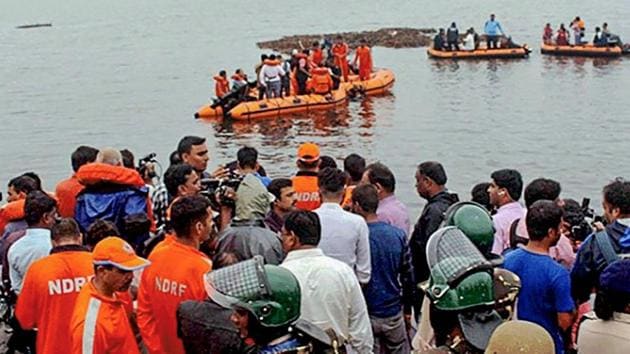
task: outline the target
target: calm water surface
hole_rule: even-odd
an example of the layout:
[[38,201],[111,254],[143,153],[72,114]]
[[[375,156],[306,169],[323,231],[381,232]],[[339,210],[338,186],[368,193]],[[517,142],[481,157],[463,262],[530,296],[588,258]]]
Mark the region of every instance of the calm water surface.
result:
[[[127,148],[140,155],[155,151],[164,163],[181,136],[192,133],[208,137],[214,165],[231,159],[239,147],[246,144],[259,148],[262,163],[275,177],[294,173],[295,150],[300,143],[313,140],[321,145],[324,153],[340,159],[353,151],[388,164],[398,177],[398,193],[416,215],[422,205],[413,188],[414,167],[423,160],[434,159],[443,162],[449,175],[448,187],[467,197],[471,185],[488,179],[492,170],[507,167],[521,169],[526,181],[543,175],[562,181],[565,196],[599,198],[600,187],[614,176],[629,176],[630,58],[610,60],[548,58],[535,51],[529,59],[517,61],[439,62],[428,60],[424,48],[399,50],[379,48],[373,50],[375,65],[393,69],[398,77],[392,95],[351,103],[345,109],[317,115],[266,121],[249,124],[194,120],[191,115],[212,95],[211,75],[223,68],[231,71],[240,66],[251,72],[260,52],[254,42],[297,33],[318,33],[397,26],[440,27],[455,21],[462,27],[473,26],[480,30],[489,13],[494,11],[504,27],[516,40],[537,48],[543,23],[567,23],[578,13],[586,20],[589,30],[607,20],[612,30],[630,41],[630,1],[577,2],[573,1],[420,1],[346,1],[288,2],[269,12],[269,2],[247,1],[102,1],[4,0],[0,21],[0,182],[4,191],[7,179],[27,170],[38,171],[49,189],[70,173],[69,155],[78,144]],[[53,22],[53,28],[16,30],[18,24]]]

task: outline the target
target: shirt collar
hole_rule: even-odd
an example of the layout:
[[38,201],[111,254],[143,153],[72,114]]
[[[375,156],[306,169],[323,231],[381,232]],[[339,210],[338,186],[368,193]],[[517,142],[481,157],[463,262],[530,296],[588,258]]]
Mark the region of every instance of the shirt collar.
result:
[[317,257],[324,256],[324,254],[322,250],[318,248],[313,248],[311,249],[303,249],[290,251],[287,255],[285,259],[285,262],[295,260],[307,258]]
[[392,202],[396,200],[396,196],[393,194],[392,194],[388,196],[379,201],[379,205]]
[[50,238],[51,237],[51,233],[49,229],[37,228],[28,228],[26,232],[25,236],[36,237],[46,237]]
[[521,204],[516,201],[515,201],[505,204],[498,209],[497,212],[501,210],[514,209],[522,209]]
[[343,210],[341,206],[339,204],[335,203],[327,202],[325,202],[321,204],[320,209],[340,210]]

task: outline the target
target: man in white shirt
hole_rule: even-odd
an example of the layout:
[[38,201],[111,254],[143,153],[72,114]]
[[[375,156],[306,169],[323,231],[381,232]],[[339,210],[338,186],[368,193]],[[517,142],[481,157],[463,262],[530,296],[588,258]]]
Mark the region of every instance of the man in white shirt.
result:
[[268,98],[281,98],[281,87],[282,89],[281,81],[282,77],[286,74],[282,67],[280,62],[276,60],[276,56],[273,54],[271,54],[268,60],[264,62],[259,75],[259,81],[262,86],[266,88]]
[[28,269],[32,263],[41,258],[48,256],[52,247],[50,228],[53,226],[58,216],[57,211],[57,202],[51,197],[44,192],[37,190],[29,193],[26,198],[24,207],[25,217],[28,227],[24,236],[11,245],[7,254],[9,269],[9,274],[11,282],[11,287],[16,294],[20,293],[25,275]]
[[299,281],[301,290],[301,318],[314,324],[323,330],[332,329],[347,342],[348,353],[371,353],[374,340],[366,304],[359,284],[352,270],[344,263],[326,256],[318,246],[322,235],[319,217],[315,213],[306,211],[299,211],[289,214],[282,230],[283,249],[288,254],[281,266],[291,271]]
[[344,172],[335,168],[325,168],[318,173],[318,184],[322,201],[322,205],[314,211],[319,217],[321,225],[321,240],[318,247],[328,256],[343,262],[350,266],[354,271],[360,284],[366,284],[370,281],[371,265],[369,243],[369,230],[365,221],[362,217],[348,212],[342,209],[341,204],[343,198],[346,179]]

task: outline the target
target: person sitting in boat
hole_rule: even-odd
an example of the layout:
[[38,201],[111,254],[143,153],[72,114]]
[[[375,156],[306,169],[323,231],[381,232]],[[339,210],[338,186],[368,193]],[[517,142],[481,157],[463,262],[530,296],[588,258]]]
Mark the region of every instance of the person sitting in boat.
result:
[[217,98],[221,98],[230,91],[229,85],[229,81],[228,81],[226,72],[225,70],[221,70],[217,76],[214,76],[215,84],[215,95]]
[[480,42],[480,38],[478,34],[472,26],[470,29],[470,30],[473,35],[474,42],[475,46],[475,50],[477,50],[479,48]]
[[464,38],[463,43],[463,50],[466,51],[474,51],[475,49],[475,42],[473,33],[471,29],[468,29]]
[[550,23],[547,23],[544,29],[542,39],[544,44],[552,44],[553,36],[553,30]]
[[242,69],[238,68],[235,72],[231,77],[232,81],[232,90],[235,91],[244,86],[247,85],[247,78],[246,74],[244,74]]
[[333,83],[331,75],[329,69],[323,66],[323,64],[318,67],[311,70],[311,77],[308,81],[308,91],[316,94],[325,95],[330,93],[333,87]]
[[610,31],[608,27],[608,25],[605,21],[602,26],[602,34],[603,36],[606,40],[608,45],[611,46],[618,46],[623,47],[623,44],[619,36],[612,33]]
[[446,49],[445,36],[445,32],[443,28],[440,28],[438,32],[434,37],[433,42],[433,49],[442,51]]
[[512,49],[517,48],[521,48],[522,46],[515,43],[513,41],[511,36],[507,36],[507,37],[502,38],[500,42],[501,45],[499,46],[502,48],[508,48]]
[[604,36],[600,27],[596,27],[595,30],[595,35],[593,39],[593,45],[597,47],[607,46],[608,44],[606,39]]
[[447,44],[448,50],[454,50],[458,51],[460,50],[459,45],[459,32],[458,30],[455,22],[453,22],[449,28],[447,30],[446,36],[447,40]]
[[564,24],[561,24],[559,30],[557,31],[556,38],[556,45],[561,46],[568,46],[569,42],[568,38],[569,38],[568,32],[565,27]]

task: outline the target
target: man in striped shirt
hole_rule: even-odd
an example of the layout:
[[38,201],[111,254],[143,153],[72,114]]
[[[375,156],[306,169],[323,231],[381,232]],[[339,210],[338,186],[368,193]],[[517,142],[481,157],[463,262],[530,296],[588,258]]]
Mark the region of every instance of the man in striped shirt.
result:
[[70,325],[72,340],[72,348],[71,353],[94,354],[102,353],[139,354],[138,346],[131,328],[123,302],[117,294],[127,292],[133,279],[133,271],[149,266],[150,262],[136,255],[131,245],[117,237],[107,237],[98,243],[93,250],[93,262],[95,269],[95,277],[83,287],[76,301]]

